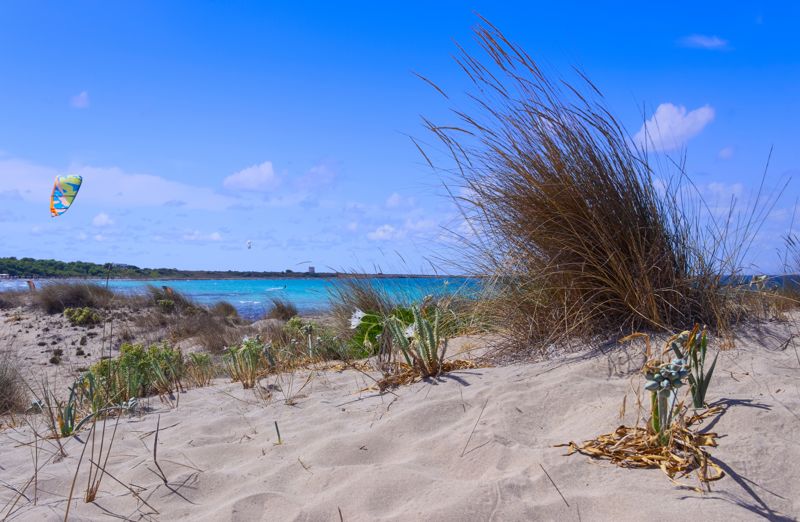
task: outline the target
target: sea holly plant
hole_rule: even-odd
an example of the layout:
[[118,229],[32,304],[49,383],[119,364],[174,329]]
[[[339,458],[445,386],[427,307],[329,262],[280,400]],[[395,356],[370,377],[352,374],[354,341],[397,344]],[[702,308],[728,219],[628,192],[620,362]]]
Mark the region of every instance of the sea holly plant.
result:
[[694,408],[703,408],[705,404],[705,397],[716,365],[719,352],[716,353],[710,366],[706,372],[705,366],[708,342],[707,333],[704,327],[701,332],[699,325],[695,325],[692,331],[685,331],[673,338],[670,343],[671,348],[678,358],[689,361],[691,370],[688,379]]
[[677,358],[668,363],[653,362],[645,366],[645,376],[646,380],[644,388],[651,392],[651,424],[653,431],[657,436],[660,444],[667,444],[669,440],[669,433],[675,413],[678,408],[676,404],[677,400],[677,390],[684,384],[683,380],[689,375],[689,369],[685,359]]

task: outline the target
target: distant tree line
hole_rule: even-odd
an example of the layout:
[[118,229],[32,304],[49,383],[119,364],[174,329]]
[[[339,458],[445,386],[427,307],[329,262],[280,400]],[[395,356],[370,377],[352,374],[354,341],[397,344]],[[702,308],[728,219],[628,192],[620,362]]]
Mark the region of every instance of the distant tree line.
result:
[[336,277],[336,273],[319,273],[311,274],[304,272],[295,272],[288,270],[278,272],[238,271],[204,271],[182,270],[171,268],[140,268],[136,266],[123,264],[99,264],[79,261],[71,262],[65,262],[51,259],[43,260],[28,258],[5,257],[0,259],[0,274],[7,274],[12,277],[48,277],[57,278],[82,277],[96,278],[109,276],[115,278],[150,279],[201,279],[226,278],[305,277]]

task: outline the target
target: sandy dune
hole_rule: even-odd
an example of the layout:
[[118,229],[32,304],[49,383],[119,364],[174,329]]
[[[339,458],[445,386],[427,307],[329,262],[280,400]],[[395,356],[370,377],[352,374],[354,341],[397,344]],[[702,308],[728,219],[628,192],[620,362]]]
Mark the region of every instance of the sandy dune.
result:
[[[800,454],[800,360],[792,342],[781,349],[790,331],[773,326],[768,332],[757,332],[723,355],[708,398],[727,407],[711,428],[721,435],[719,447],[710,451],[729,475],[712,485],[712,493],[700,494],[674,486],[659,470],[626,470],[579,455],[568,456],[555,444],[582,440],[613,430],[619,423],[619,408],[641,361],[641,345],[573,355],[558,361],[465,371],[447,376],[435,384],[419,383],[382,396],[362,390],[372,383],[358,371],[316,372],[291,407],[278,387],[288,390],[288,377],[264,379],[262,385],[273,389],[271,401],[264,401],[237,385],[218,380],[214,386],[182,393],[177,409],[151,398],[149,412],[121,419],[107,470],[116,478],[136,488],[157,514],[107,476],[94,504],[81,501],[88,465],[80,470],[70,517],[79,520],[107,520],[111,517],[162,520],[341,520],[372,520],[662,520],[688,517],[695,520],[794,519],[800,514]],[[10,520],[63,520],[67,496],[82,445],[73,438],[66,443],[67,459],[44,465],[38,475],[37,505],[21,499]],[[0,433],[0,483],[18,487],[33,475],[32,449],[19,443],[32,439],[29,428],[21,427]],[[158,459],[170,485],[166,487],[155,472],[152,450],[159,415]],[[0,489],[0,507],[15,495],[6,486]],[[293,390],[303,385],[308,373],[294,375]],[[274,422],[278,422],[283,442],[278,446]],[[630,396],[626,422],[634,420]],[[33,486],[24,492],[33,499]],[[48,457],[43,449],[40,464]]]

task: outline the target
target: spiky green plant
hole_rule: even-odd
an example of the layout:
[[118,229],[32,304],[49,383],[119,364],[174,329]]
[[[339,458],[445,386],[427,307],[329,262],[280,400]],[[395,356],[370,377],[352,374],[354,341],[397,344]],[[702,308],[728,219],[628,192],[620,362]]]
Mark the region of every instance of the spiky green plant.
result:
[[707,372],[705,366],[708,342],[707,332],[704,327],[701,332],[699,325],[695,325],[692,331],[684,331],[673,339],[670,343],[671,348],[678,358],[690,361],[690,372],[688,377],[694,408],[703,408],[705,404],[705,397],[716,365],[719,352],[716,353]]
[[233,381],[241,382],[245,389],[254,387],[258,379],[269,369],[271,357],[270,346],[263,343],[256,338],[245,339],[239,346],[229,348],[223,357],[223,361],[226,369],[229,375]]
[[189,378],[194,385],[200,387],[207,386],[210,384],[214,374],[213,364],[210,355],[203,353],[198,353],[194,352],[189,354],[188,362],[186,364],[186,372]]
[[433,321],[423,316],[421,309],[413,305],[410,310],[414,322],[408,325],[397,314],[386,318],[384,325],[392,337],[393,342],[397,347],[408,365],[416,369],[424,377],[436,376],[441,373],[442,365],[447,346],[447,338],[440,334],[440,312],[437,308],[433,310]]

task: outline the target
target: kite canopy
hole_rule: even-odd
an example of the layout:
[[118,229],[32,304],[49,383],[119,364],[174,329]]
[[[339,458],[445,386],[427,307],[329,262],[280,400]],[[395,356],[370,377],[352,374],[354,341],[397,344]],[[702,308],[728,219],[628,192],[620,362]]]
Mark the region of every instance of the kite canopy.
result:
[[56,176],[51,198],[50,206],[51,216],[54,217],[61,215],[70,207],[74,200],[82,183],[82,177],[78,175],[69,175],[65,176]]

